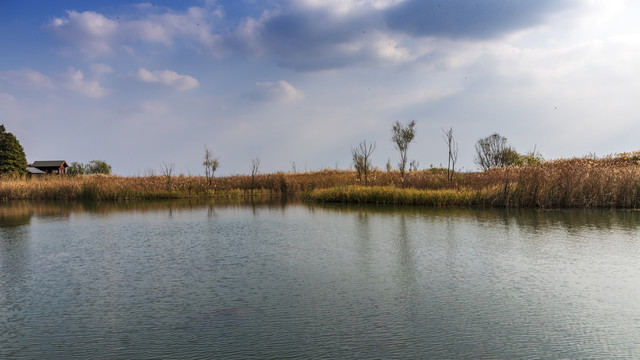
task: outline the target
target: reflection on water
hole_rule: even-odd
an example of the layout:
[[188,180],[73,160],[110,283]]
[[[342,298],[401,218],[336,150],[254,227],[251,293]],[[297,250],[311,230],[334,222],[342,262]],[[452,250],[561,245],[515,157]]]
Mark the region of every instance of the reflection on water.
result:
[[251,203],[184,200],[164,202],[98,203],[12,202],[0,204],[0,358],[516,358],[638,358],[640,354],[640,290],[637,285],[640,279],[639,212],[632,211],[590,210],[528,210],[351,206],[306,204],[264,200]]

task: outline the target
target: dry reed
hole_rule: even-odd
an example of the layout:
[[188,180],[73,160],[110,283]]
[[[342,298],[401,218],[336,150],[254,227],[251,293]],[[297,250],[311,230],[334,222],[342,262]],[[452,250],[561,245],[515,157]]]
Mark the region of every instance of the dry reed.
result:
[[0,200],[24,199],[35,200],[125,200],[225,197],[236,198],[271,195],[302,195],[307,199],[319,201],[366,202],[374,203],[432,205],[469,205],[511,207],[609,207],[640,208],[640,151],[601,158],[590,157],[554,160],[535,165],[495,169],[484,172],[455,173],[453,184],[447,182],[446,169],[434,169],[407,172],[402,179],[398,171],[372,170],[366,188],[353,170],[324,170],[315,172],[259,174],[252,180],[251,175],[239,175],[215,178],[210,187],[205,177],[172,177],[170,183],[165,176],[129,177],[94,175],[74,176],[46,176],[38,178],[0,178]]

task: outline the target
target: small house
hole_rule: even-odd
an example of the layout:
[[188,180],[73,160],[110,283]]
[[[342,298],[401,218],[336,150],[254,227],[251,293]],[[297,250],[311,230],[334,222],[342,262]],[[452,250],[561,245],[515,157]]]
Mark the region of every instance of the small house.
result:
[[66,169],[69,165],[63,160],[51,160],[49,161],[36,161],[29,165],[28,169],[30,168],[38,170],[46,174],[66,174]]
[[28,165],[26,171],[27,169],[27,176],[29,177],[40,176],[45,174],[46,173],[30,165]]

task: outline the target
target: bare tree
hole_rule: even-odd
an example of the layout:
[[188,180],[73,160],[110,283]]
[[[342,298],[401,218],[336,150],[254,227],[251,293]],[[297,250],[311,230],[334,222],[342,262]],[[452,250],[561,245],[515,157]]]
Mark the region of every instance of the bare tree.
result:
[[409,165],[409,170],[412,171],[417,171],[419,166],[419,162],[416,160],[412,160]]
[[507,138],[495,132],[494,134],[478,140],[475,147],[476,151],[476,155],[474,161],[481,169],[488,170],[494,167],[505,167],[517,162],[520,156],[518,153],[507,144]]
[[450,129],[446,130],[442,129],[443,133],[443,138],[448,148],[448,160],[447,175],[447,179],[448,185],[452,183],[455,170],[455,163],[457,162],[458,150],[458,145],[453,136],[453,130],[451,126]]
[[352,153],[354,165],[358,174],[358,177],[361,178],[361,175],[364,174],[365,182],[365,187],[368,183],[368,175],[371,168],[371,162],[370,158],[372,154],[376,147],[375,142],[371,144],[367,145],[366,140],[365,140],[356,147],[351,149]]
[[451,154],[451,179],[453,183],[454,174],[455,174],[456,165],[458,158],[458,152],[459,148],[458,147],[458,143],[454,141],[454,145]]
[[209,186],[211,188],[215,172],[219,166],[219,158],[214,158],[212,152],[208,149],[206,145],[204,147],[204,160],[203,165],[205,168],[205,175]]
[[260,159],[256,157],[255,159],[252,159],[251,164],[251,188],[252,192],[255,185],[255,176],[258,174],[260,165]]
[[415,135],[415,121],[412,121],[407,124],[403,124],[398,121],[395,122],[392,128],[392,140],[396,148],[400,153],[400,158],[399,169],[401,173],[401,177],[404,178],[404,175],[407,163],[407,152],[410,142],[414,139]]
[[162,175],[162,176],[166,177],[167,181],[167,186],[169,190],[171,186],[171,177],[175,167],[174,163],[167,163],[163,161],[161,167],[160,171]]
[[293,173],[297,173],[297,169],[295,161],[290,161],[291,167],[292,167],[292,171]]
[[362,175],[364,166],[364,161],[360,155],[356,153],[356,152],[352,147],[352,156],[354,169],[356,170],[358,178],[360,181],[362,179]]

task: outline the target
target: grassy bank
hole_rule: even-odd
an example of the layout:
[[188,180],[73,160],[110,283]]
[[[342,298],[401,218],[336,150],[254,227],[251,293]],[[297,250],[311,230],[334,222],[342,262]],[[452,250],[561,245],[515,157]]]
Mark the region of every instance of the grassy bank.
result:
[[204,177],[128,177],[89,175],[81,176],[47,176],[40,178],[0,178],[0,199],[55,200],[127,200],[223,197],[240,198],[259,196],[300,195],[311,201],[444,206],[483,206],[548,208],[555,207],[603,207],[640,208],[640,153],[636,152],[601,158],[579,158],[554,160],[535,165],[495,169],[483,172],[456,173],[453,183],[447,183],[446,169],[433,169],[408,172],[402,179],[398,171],[385,171],[375,170],[370,173],[368,186],[363,186],[355,171],[345,170],[327,170],[314,172],[261,174],[254,177],[243,175],[215,178],[210,187]]
[[321,202],[362,203],[377,204],[412,205],[433,206],[472,205],[475,199],[474,192],[466,190],[443,189],[437,190],[423,190],[411,188],[400,188],[388,186],[371,187],[359,186],[355,185],[353,186],[344,186],[325,189],[316,189],[305,195],[306,200]]

